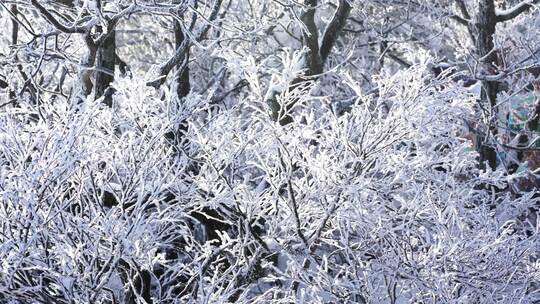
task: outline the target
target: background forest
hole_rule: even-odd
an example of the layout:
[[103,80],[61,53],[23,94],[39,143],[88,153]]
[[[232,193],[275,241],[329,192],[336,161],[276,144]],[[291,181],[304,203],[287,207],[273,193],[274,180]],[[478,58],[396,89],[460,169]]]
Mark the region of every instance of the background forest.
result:
[[540,303],[540,0],[15,0],[0,0],[0,299],[0,303]]

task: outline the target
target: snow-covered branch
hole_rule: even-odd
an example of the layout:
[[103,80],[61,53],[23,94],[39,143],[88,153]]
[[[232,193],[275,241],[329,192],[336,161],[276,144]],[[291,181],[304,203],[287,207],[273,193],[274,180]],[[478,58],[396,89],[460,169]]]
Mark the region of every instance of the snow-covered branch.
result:
[[507,9],[502,10],[500,9],[496,9],[496,13],[497,21],[499,22],[503,22],[511,20],[523,13],[526,12],[535,7],[535,5],[539,3],[540,1],[536,0],[525,0]]

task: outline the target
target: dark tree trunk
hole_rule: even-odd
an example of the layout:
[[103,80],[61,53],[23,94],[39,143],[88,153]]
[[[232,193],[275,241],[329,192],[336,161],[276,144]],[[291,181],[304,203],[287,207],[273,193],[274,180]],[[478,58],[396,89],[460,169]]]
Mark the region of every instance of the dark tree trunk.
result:
[[[305,0],[304,4],[306,8],[300,19],[305,27],[303,34],[303,44],[307,47],[306,58],[306,70],[303,76],[295,78],[289,85],[287,90],[291,91],[300,86],[308,81],[316,81],[324,71],[324,65],[336,42],[346,22],[352,8],[350,4],[345,0],[340,0],[332,18],[325,28],[322,40],[320,43],[318,31],[315,20],[317,5],[319,4],[317,0]],[[290,111],[298,101],[293,99],[283,110],[277,100],[277,95],[281,92],[274,92],[268,101],[270,104],[273,119],[283,125],[287,125],[293,121]],[[288,113],[284,116],[282,112]]]
[[97,55],[97,70],[95,80],[95,97],[98,98],[102,96],[107,88],[114,80],[114,76],[116,60],[116,53],[115,34],[114,30],[107,34],[108,35],[101,45],[98,46]]
[[[189,58],[189,48],[187,48],[184,54],[184,59],[177,65],[177,69],[174,80],[176,85],[176,90],[178,98],[182,98],[188,95],[191,89],[190,85],[189,68],[188,64]],[[181,47],[182,44],[186,38],[184,34],[183,29],[180,23],[176,19],[174,22],[174,26],[175,44],[177,49]],[[181,63],[186,62],[185,65]]]
[[94,43],[90,35],[91,34],[85,34],[84,38],[87,49],[85,56],[81,61],[81,67],[79,71],[79,78],[81,85],[81,95],[77,98],[83,98],[78,101],[83,102],[86,97],[91,94],[93,88],[92,77],[92,69],[96,60],[97,52],[97,48]]
[[[497,18],[495,12],[495,7],[494,0],[481,0],[479,3],[478,13],[475,25],[476,39],[475,43],[477,55],[481,63],[484,74],[491,74],[495,73],[498,59],[494,46],[493,37],[496,30]],[[491,169],[495,169],[497,165],[497,153],[496,149],[487,143],[487,138],[488,134],[484,136],[479,135],[477,147],[480,157],[480,162],[482,167],[486,161]],[[494,106],[496,102],[497,95],[500,89],[498,81],[482,81],[481,103],[490,105],[490,111],[495,111]],[[485,133],[490,133],[494,136],[497,132],[496,126],[492,126],[491,121]]]
[[[189,67],[188,63],[189,59],[189,46],[186,47],[179,61],[176,65],[176,70],[173,81],[176,87],[176,92],[178,99],[182,99],[188,95],[191,89],[190,82]],[[185,134],[188,129],[186,121],[182,121],[178,127],[166,133],[165,137],[173,146],[176,150],[177,146],[181,145],[183,134]],[[174,31],[176,51],[184,47],[187,38],[184,33],[184,29],[178,20],[174,20]]]

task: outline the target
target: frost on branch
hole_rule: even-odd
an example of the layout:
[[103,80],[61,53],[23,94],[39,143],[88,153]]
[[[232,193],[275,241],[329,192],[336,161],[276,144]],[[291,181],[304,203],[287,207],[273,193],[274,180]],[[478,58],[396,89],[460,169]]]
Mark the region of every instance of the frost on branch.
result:
[[[526,303],[540,302],[540,284],[537,170],[534,165],[538,97],[527,88],[535,79],[537,25],[524,26],[523,20],[538,21],[534,0],[505,9],[489,1],[413,1],[98,1],[19,1],[0,3],[1,24],[10,29],[9,35],[0,35],[0,303]],[[107,46],[110,52],[109,81],[99,83],[109,94],[97,95],[98,58],[92,58],[114,30],[117,44]],[[482,20],[500,24],[489,33],[474,25],[483,8],[489,9]],[[486,147],[495,152],[491,167],[479,162]],[[130,66],[130,73],[114,73],[114,64]],[[488,38],[480,51],[478,36],[494,38],[492,52]],[[514,172],[506,165],[513,162],[520,166]]]
[[[304,109],[296,122],[284,128],[276,126],[265,111],[253,112],[246,120],[229,119],[252,108],[268,106],[248,99],[217,117],[213,122],[203,127],[196,127],[197,137],[192,140],[200,144],[204,159],[198,181],[216,193],[210,204],[226,206],[239,212],[252,223],[264,219],[266,229],[264,240],[268,247],[258,249],[274,254],[277,261],[262,263],[263,273],[254,278],[246,300],[303,299],[310,302],[373,299],[425,299],[477,301],[485,292],[498,301],[516,293],[527,295],[534,286],[534,278],[538,273],[538,266],[533,263],[537,249],[515,217],[534,204],[529,195],[517,198],[485,191],[486,183],[505,188],[508,180],[496,172],[488,173],[476,170],[476,155],[467,139],[463,120],[471,115],[473,100],[466,90],[459,88],[448,74],[432,79],[426,64],[420,64],[389,78],[378,79],[379,96],[359,95],[346,114],[338,117],[333,113],[331,104],[326,103],[316,112],[311,109]],[[236,272],[231,272],[228,282],[247,279]],[[253,262],[249,260],[239,264],[248,272]]]

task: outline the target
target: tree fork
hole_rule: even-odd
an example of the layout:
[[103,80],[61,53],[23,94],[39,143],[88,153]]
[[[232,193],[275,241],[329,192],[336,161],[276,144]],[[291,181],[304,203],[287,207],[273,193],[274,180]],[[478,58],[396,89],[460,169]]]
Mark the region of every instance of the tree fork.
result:
[[[331,20],[325,28],[322,40],[319,44],[318,30],[314,21],[318,0],[305,0],[305,4],[307,8],[300,18],[303,24],[303,37],[304,43],[307,47],[306,62],[306,71],[305,75],[295,78],[290,84],[287,90],[291,91],[307,81],[312,81],[317,80],[324,70],[324,65],[338,37],[344,26],[352,8],[350,4],[345,0],[340,0],[338,5]],[[292,122],[292,117],[290,112],[297,100],[293,100],[285,109],[281,109],[281,105],[277,101],[277,91],[270,98],[269,102],[272,110],[272,118],[277,121],[282,125],[286,125]],[[286,113],[283,117],[279,117],[281,112]]]

